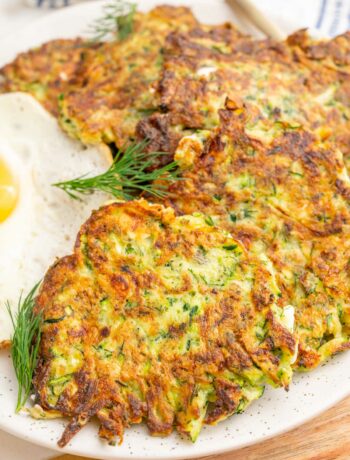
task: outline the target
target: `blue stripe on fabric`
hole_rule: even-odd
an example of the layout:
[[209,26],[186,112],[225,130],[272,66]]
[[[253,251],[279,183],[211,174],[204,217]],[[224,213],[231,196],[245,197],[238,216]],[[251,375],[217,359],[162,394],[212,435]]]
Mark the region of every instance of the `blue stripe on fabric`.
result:
[[329,32],[329,35],[332,36],[336,35],[338,32],[338,28],[341,17],[342,9],[344,5],[342,0],[337,0],[335,5],[335,9],[334,16]]
[[320,28],[322,24],[324,18],[325,12],[327,6],[328,0],[322,0],[322,1],[321,5],[318,19],[316,24],[316,28]]

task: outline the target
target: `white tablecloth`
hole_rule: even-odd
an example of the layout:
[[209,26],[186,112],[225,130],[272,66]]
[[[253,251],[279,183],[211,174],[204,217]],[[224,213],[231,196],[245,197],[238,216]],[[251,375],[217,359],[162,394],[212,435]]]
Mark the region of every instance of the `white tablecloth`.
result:
[[[281,17],[283,20],[283,24],[287,23],[294,24],[295,28],[306,27],[308,26],[314,29],[318,29],[322,35],[335,35],[342,32],[350,27],[350,0],[254,0],[259,8],[263,10],[272,17]],[[46,14],[51,14],[50,10],[25,7],[23,0],[0,0],[0,49],[1,47],[1,39],[11,33],[32,21]],[[29,444],[0,431],[0,460],[46,460],[57,455],[55,452]],[[160,3],[166,3],[166,0],[160,0]]]

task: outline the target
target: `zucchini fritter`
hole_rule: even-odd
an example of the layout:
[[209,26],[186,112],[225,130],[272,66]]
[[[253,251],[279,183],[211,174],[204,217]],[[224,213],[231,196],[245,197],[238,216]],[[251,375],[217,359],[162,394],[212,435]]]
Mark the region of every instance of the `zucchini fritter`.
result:
[[122,437],[124,427],[145,420],[152,435],[168,435],[175,428],[195,440],[203,424],[212,424],[244,409],[251,401],[261,396],[266,382],[287,387],[291,377],[291,362],[295,355],[296,343],[292,333],[293,321],[291,308],[276,306],[280,295],[268,258],[250,256],[241,244],[224,231],[214,227],[211,219],[203,215],[175,217],[173,209],[140,201],[110,204],[95,212],[83,226],[77,239],[74,254],[59,260],[47,273],[35,307],[44,313],[40,356],[34,382],[38,403],[46,410],[56,411],[71,419],[59,443],[63,447],[95,414],[100,422],[100,436],[112,442],[116,436]]
[[182,139],[175,157],[187,170],[183,180],[171,186],[167,204],[173,206],[177,213],[207,212],[214,222],[227,230],[251,252],[258,254],[265,253],[271,261],[282,296],[280,300],[284,304],[294,305],[296,311],[296,332],[299,339],[299,351],[296,366],[300,369],[308,369],[316,366],[334,353],[350,347],[350,311],[349,307],[350,285],[349,259],[350,255],[350,183],[340,151],[332,149],[329,144],[317,141],[313,135],[299,127],[278,121],[262,120],[258,111],[245,109],[228,100],[226,110],[219,111],[220,127],[212,132],[198,134]]
[[170,32],[178,29],[185,30],[195,26],[197,22],[188,8],[182,7],[159,6],[146,13],[136,13],[134,20],[133,33],[124,40],[114,42],[104,43],[95,54],[85,71],[85,79],[80,87],[65,95],[60,102],[60,121],[62,126],[71,136],[79,139],[84,143],[98,143],[102,142],[115,143],[120,148],[128,141],[135,139],[135,127],[138,121],[158,108],[159,102],[155,94],[154,86],[158,81],[163,61],[163,49],[165,38]]
[[79,39],[59,39],[50,41],[39,47],[24,53],[19,54],[13,62],[6,65],[0,69],[0,92],[14,92],[16,91],[27,92],[37,99],[46,109],[54,115],[58,117],[58,98],[61,94],[66,92],[78,83],[79,79],[84,77],[84,67],[89,56],[93,52],[100,46],[97,44],[87,43]]
[[319,140],[334,140],[344,153],[346,162],[350,168],[350,33],[322,42],[312,41],[304,31],[297,32],[284,42],[277,42],[270,40],[257,41],[244,37],[237,37],[235,41],[214,40],[207,31],[204,38],[193,31],[175,32],[168,36],[165,47],[163,70],[158,89],[162,113],[156,113],[140,123],[138,127],[138,134],[153,139],[150,149],[161,150],[173,152],[180,138],[191,131],[215,128],[219,122],[218,109],[223,108],[226,97],[250,105],[255,105],[260,111],[260,116],[275,121],[287,122],[296,126],[301,125],[315,134]]

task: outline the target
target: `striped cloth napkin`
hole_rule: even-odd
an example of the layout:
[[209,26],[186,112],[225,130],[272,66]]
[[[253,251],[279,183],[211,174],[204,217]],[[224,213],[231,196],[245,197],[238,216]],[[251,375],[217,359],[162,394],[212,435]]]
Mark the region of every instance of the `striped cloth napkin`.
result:
[[265,13],[272,19],[277,18],[277,23],[281,22],[281,26],[286,25],[285,32],[292,32],[291,25],[295,29],[305,27],[309,28],[312,35],[318,37],[332,37],[345,32],[350,29],[350,0],[295,0],[291,1],[287,0],[253,0],[258,8]]
[[88,1],[86,0],[24,0],[25,5],[33,7],[46,8],[58,8],[78,3],[84,1]]
[[[258,0],[254,0],[256,6],[264,12],[269,14],[272,17],[280,18],[285,26],[283,18],[287,18],[289,23],[294,25],[298,28],[303,27],[307,27],[311,28],[312,34],[316,36],[327,36],[331,37],[344,32],[350,28],[350,0],[295,0],[291,1],[287,0],[265,0],[262,2]],[[50,8],[66,6],[88,0],[24,0],[25,4],[33,7]]]

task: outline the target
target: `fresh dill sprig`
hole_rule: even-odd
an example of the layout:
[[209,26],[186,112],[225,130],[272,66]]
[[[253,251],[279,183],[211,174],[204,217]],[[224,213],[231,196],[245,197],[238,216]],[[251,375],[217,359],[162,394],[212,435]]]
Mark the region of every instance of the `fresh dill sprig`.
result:
[[35,295],[41,283],[37,283],[24,299],[22,293],[19,299],[17,312],[13,313],[9,301],[6,302],[6,307],[10,316],[14,330],[11,342],[11,355],[14,368],[18,383],[18,392],[16,408],[17,413],[24,406],[30,394],[32,384],[33,374],[36,366],[41,336],[41,332],[42,314],[34,314]]
[[[135,198],[135,194],[143,192],[161,198],[167,195],[165,181],[172,181],[180,179],[178,175],[177,163],[173,162],[150,172],[149,168],[160,155],[165,155],[161,152],[157,152],[145,153],[144,150],[149,141],[143,141],[137,144],[133,144],[124,149],[120,150],[116,155],[110,168],[105,172],[99,175],[93,177],[81,176],[75,179],[70,180],[53,184],[53,186],[57,187],[63,190],[73,199],[79,199],[79,195],[86,195],[98,190],[110,194],[117,199],[130,200]],[[158,184],[153,182],[162,179]]]
[[122,40],[132,33],[134,16],[136,11],[136,4],[123,0],[114,0],[103,6],[103,15],[92,23],[89,27],[88,31],[92,37],[92,41],[100,41],[112,34],[116,34],[117,39]]

